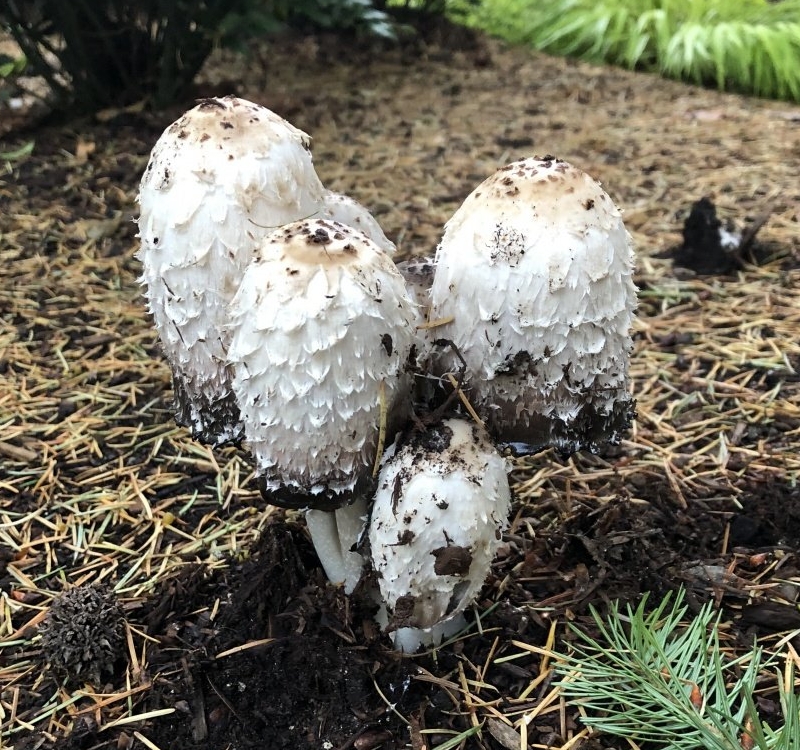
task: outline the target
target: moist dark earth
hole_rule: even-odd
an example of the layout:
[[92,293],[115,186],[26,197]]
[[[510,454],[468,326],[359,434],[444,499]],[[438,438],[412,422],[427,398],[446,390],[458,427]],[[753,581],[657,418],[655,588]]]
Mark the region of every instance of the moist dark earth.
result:
[[[781,550],[793,555],[800,545],[800,493],[779,486],[761,487],[746,498],[741,514],[715,513],[715,502],[693,503],[693,510],[677,511],[667,488],[652,487],[645,511],[633,510],[622,492],[597,512],[568,519],[563,526],[496,564],[490,586],[515,569],[513,582],[481,625],[492,637],[471,638],[427,656],[404,657],[390,651],[371,618],[372,609],[356,595],[349,600],[326,583],[311,546],[298,525],[278,523],[267,527],[249,561],[214,575],[199,565],[186,568],[132,615],[158,643],[150,652],[149,671],[159,676],[141,709],[175,706],[174,715],[148,723],[148,735],[162,748],[297,748],[403,748],[418,730],[430,726],[461,731],[470,726],[449,691],[414,679],[422,670],[440,675],[457,670],[459,661],[482,665],[494,646],[496,657],[513,651],[512,639],[544,644],[552,617],[568,612],[591,631],[587,610],[590,603],[600,607],[613,598],[635,603],[645,591],[655,598],[686,585],[690,608],[696,611],[715,589],[694,571],[697,566],[716,563],[726,524],[730,526],[730,544],[742,557]],[[800,612],[791,606],[765,602],[738,610],[735,632],[745,648],[754,634],[800,628]],[[500,664],[483,676],[502,693],[516,694],[538,673],[537,657]],[[80,723],[57,749],[125,746],[127,734],[112,741]],[[529,743],[557,747],[563,743],[557,727],[544,722],[529,730]],[[215,655],[264,638],[271,642],[219,659]],[[550,602],[548,616],[538,615],[527,608],[532,603]],[[481,742],[487,749],[504,747],[487,732]],[[220,615],[211,623],[208,604],[221,601]],[[387,701],[412,722],[408,728],[387,705]],[[799,573],[793,560],[783,572],[785,578]],[[600,740],[583,746],[617,746]],[[729,597],[747,599],[731,587]]]
[[[690,439],[668,441],[651,416],[712,382],[744,382],[757,399],[779,388],[787,404],[797,403],[799,358],[786,342],[788,368],[781,370],[731,355],[720,367],[685,321],[703,314],[703,303],[727,308],[737,286],[761,283],[761,262],[777,278],[796,278],[798,253],[796,107],[718,94],[646,76],[532,55],[467,33],[438,32],[395,47],[368,48],[327,36],[292,38],[267,44],[246,61],[223,54],[211,61],[195,95],[239,94],[275,109],[315,137],[315,161],[327,185],[350,193],[372,208],[404,255],[432,253],[444,222],[470,190],[497,165],[528,154],[557,152],[601,179],[625,212],[642,259],[634,391],[640,412],[634,436],[601,456],[564,459],[546,452],[516,465],[513,521],[475,611],[482,617],[469,635],[431,654],[399,656],[372,620],[372,605],[357,592],[348,598],[327,583],[298,514],[273,512],[254,543],[220,560],[205,546],[160,575],[148,594],[123,598],[125,617],[146,638],[136,641],[142,660],[131,714],[150,718],[106,728],[98,723],[103,711],[83,711],[58,731],[16,733],[15,750],[140,748],[224,750],[431,748],[472,727],[475,714],[460,691],[464,678],[490,685],[480,694],[499,714],[533,707],[553,688],[550,674],[522,702],[514,701],[539,674],[543,659],[536,652],[504,661],[523,642],[543,647],[555,622],[557,650],[569,650],[569,622],[591,631],[590,604],[604,612],[613,599],[632,603],[685,588],[692,612],[711,599],[723,610],[732,646],[747,649],[754,638],[799,628],[800,489],[790,463],[800,441],[800,417],[788,405],[765,419],[733,420],[736,437],[723,471],[703,464],[711,437],[693,425],[733,411],[734,396],[676,411],[670,425]],[[80,388],[136,389],[143,412],[115,412],[113,426],[124,431],[143,418],[145,428],[170,430],[170,382],[144,312],[124,313],[111,325],[91,295],[96,276],[113,262],[129,310],[139,307],[133,196],[148,153],[164,127],[193,105],[189,100],[166,112],[119,111],[69,123],[19,124],[4,139],[4,149],[35,138],[34,155],[14,166],[1,185],[8,260],[4,284],[15,285],[13,264],[27,257],[41,257],[44,279],[17,308],[4,296],[3,328],[54,369],[43,424],[60,426],[81,415],[80,401],[59,385],[59,364],[46,345],[61,330],[90,363]],[[185,527],[201,539],[216,477],[208,465],[192,471],[167,439],[157,460],[148,445],[119,448],[119,433],[92,432],[98,452],[58,459],[58,481],[45,499],[27,486],[12,497],[17,513],[56,506],[93,472],[121,463],[139,466],[138,481],[155,478],[173,457],[185,476],[152,490],[151,503],[199,491],[206,500],[184,512]],[[753,223],[767,207],[774,214],[740,277],[727,262],[689,277],[672,263],[687,210],[707,193],[729,218]],[[526,727],[530,747],[561,747],[580,726],[577,709],[566,705],[564,716],[545,712]],[[139,337],[141,351],[110,369],[94,368],[117,335]],[[514,739],[489,721],[460,746],[496,750],[514,748]],[[35,381],[37,371],[4,352],[0,366],[9,394],[19,394],[23,375]],[[13,434],[0,477],[12,486],[31,444]],[[38,682],[23,682],[22,699],[36,705],[65,679],[51,669]],[[96,694],[124,692],[131,667],[123,653]],[[7,571],[20,552],[3,547],[0,586],[8,594],[19,584]],[[623,748],[621,740],[593,734],[574,748]],[[253,483],[239,501],[256,516],[267,511]],[[92,250],[75,226],[86,219],[102,234]],[[673,299],[659,291],[664,279],[692,284]],[[666,395],[655,398],[647,379],[662,367]],[[553,475],[532,492],[525,482],[544,465]],[[765,698],[759,704],[765,719],[777,722],[777,703]],[[780,596],[752,588],[755,580],[783,586]],[[645,461],[644,444],[665,446],[657,461]],[[125,535],[111,523],[107,540],[124,545]],[[58,561],[69,568],[72,552],[58,551]],[[86,263],[76,284],[68,270]],[[29,591],[33,605],[48,600]]]

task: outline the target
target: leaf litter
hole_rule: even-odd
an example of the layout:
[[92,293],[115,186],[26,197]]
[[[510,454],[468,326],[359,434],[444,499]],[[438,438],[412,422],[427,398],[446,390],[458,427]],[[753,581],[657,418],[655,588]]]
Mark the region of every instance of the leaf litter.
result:
[[[406,657],[395,654],[372,621],[369,603],[327,586],[298,515],[264,505],[245,457],[232,448],[211,452],[172,423],[170,381],[137,285],[134,195],[152,143],[183,108],[151,115],[133,111],[6,135],[0,150],[10,151],[36,137],[33,153],[8,165],[0,181],[0,458],[0,735],[5,748],[72,748],[427,748],[614,747],[612,739],[590,735],[554,685],[553,651],[569,648],[568,621],[591,629],[590,604],[653,598],[682,585],[695,612],[710,599],[725,613],[719,639],[732,656],[750,647],[755,636],[767,651],[799,639],[800,466],[799,133],[788,105],[703,90],[648,76],[547,57],[468,35],[455,44],[428,39],[375,53],[326,36],[285,38],[247,60],[221,52],[208,62],[200,94],[236,93],[270,107],[313,135],[315,162],[326,186],[349,193],[372,209],[404,255],[432,254],[445,221],[476,184],[502,164],[533,153],[556,153],[598,178],[624,211],[637,247],[640,302],[631,372],[639,417],[625,441],[602,456],[579,455],[565,461],[548,452],[515,462],[513,520],[467,631],[435,653]],[[45,665],[39,630],[53,602],[65,589],[84,585],[112,586],[125,618],[124,655],[103,681],[70,683]],[[681,219],[703,195],[713,199],[721,218],[746,225],[771,208],[751,260],[731,275],[698,276],[672,266],[669,250],[680,243]],[[779,721],[775,677],[764,673],[757,702],[767,720]]]

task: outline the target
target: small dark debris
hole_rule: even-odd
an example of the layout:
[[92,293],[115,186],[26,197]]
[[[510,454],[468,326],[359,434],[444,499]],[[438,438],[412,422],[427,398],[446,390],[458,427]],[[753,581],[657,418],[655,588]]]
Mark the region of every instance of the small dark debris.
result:
[[43,657],[49,666],[75,684],[86,678],[96,685],[100,684],[102,676],[112,673],[116,661],[124,655],[124,617],[113,590],[102,584],[88,584],[73,588],[63,593],[54,600],[40,628]]
[[721,231],[722,223],[717,217],[716,207],[710,199],[704,197],[693,204],[683,226],[683,244],[673,251],[673,260],[675,265],[690,269],[701,274],[727,274],[741,267],[741,261],[734,250],[723,246]]
[[507,136],[501,136],[496,138],[495,139],[495,143],[502,148],[515,149],[524,149],[533,147],[534,142],[532,138],[528,136],[513,137]]
[[414,541],[415,536],[414,532],[409,529],[404,529],[402,532],[398,533],[398,540],[395,546],[404,546],[409,544]]
[[217,98],[209,97],[198,101],[197,107],[201,110],[225,109],[225,104]]
[[393,627],[402,627],[413,626],[414,620],[414,612],[416,604],[415,598],[409,594],[398,598],[395,603],[392,620]]
[[453,575],[464,576],[468,574],[472,561],[472,554],[470,548],[454,545],[449,545],[435,549],[430,553],[435,556],[434,571],[437,575]]

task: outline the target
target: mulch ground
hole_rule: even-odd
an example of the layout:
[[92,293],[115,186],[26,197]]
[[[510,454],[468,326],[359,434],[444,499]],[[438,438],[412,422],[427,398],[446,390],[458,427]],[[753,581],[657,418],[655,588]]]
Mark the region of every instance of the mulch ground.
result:
[[[137,184],[157,135],[192,102],[153,115],[124,110],[61,125],[20,126],[4,136],[0,152],[36,140],[32,156],[6,164],[0,179],[0,695],[1,745],[17,749],[312,749],[432,748],[463,733],[457,748],[617,747],[619,741],[589,734],[554,685],[552,649],[568,649],[570,623],[590,627],[589,604],[604,610],[611,599],[634,602],[684,587],[693,610],[712,599],[723,612],[721,638],[732,654],[758,640],[768,651],[780,641],[800,649],[800,494],[800,265],[800,107],[708,91],[644,75],[537,55],[466,35],[446,45],[434,37],[392,49],[359,51],[358,45],[323,36],[283,40],[244,58],[220,54],[205,69],[200,94],[236,93],[274,109],[313,136],[315,162],[326,186],[349,193],[371,208],[404,255],[432,253],[444,223],[474,186],[505,162],[534,153],[559,155],[597,177],[622,208],[637,246],[640,304],[631,369],[639,416],[627,440],[604,456],[542,454],[516,462],[514,518],[467,634],[434,653],[401,658],[372,622],[369,605],[327,586],[298,514],[273,509],[260,500],[246,456],[232,448],[211,453],[170,421],[170,378],[140,296],[134,222]],[[103,685],[69,682],[44,663],[38,630],[55,595],[72,585],[105,581],[119,594],[126,620],[124,651]],[[712,198],[722,218],[743,226],[769,214],[752,251],[730,274],[700,276],[672,265],[686,210],[701,196]],[[775,709],[775,683],[766,677],[758,699],[767,719]]]

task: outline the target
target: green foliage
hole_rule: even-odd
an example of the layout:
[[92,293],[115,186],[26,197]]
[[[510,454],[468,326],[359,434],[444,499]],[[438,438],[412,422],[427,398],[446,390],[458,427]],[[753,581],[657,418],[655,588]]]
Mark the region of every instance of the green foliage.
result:
[[3,81],[17,78],[25,69],[27,62],[26,58],[22,56],[14,58],[4,54],[0,54],[0,77]]
[[592,611],[600,636],[597,640],[573,626],[578,639],[570,656],[562,656],[558,669],[562,694],[586,709],[585,723],[596,730],[626,738],[636,743],[649,742],[676,750],[742,750],[745,733],[759,750],[798,750],[800,746],[800,696],[794,693],[794,669],[791,657],[787,657],[785,674],[777,676],[785,725],[774,730],[759,720],[754,698],[757,680],[763,667],[761,650],[756,647],[739,658],[724,657],[718,636],[719,615],[715,616],[709,603],[687,623],[682,591],[671,606],[669,595],[650,614],[646,614],[646,599],[634,611],[628,606],[623,613],[615,603],[605,619]]
[[26,56],[33,74],[45,76],[58,107],[86,110],[129,103],[148,97],[160,107],[181,94],[192,80],[213,47],[216,30],[228,13],[242,10],[246,0],[42,0],[36,1],[8,0],[0,11],[0,21],[11,33]]
[[[13,57],[0,53],[0,103],[7,102],[12,96],[16,95],[16,79],[24,72],[28,62],[24,56]],[[0,151],[0,158],[5,164],[7,169],[10,162],[23,160],[32,153],[35,142],[31,140],[16,149]]]
[[160,108],[183,96],[215,45],[243,46],[247,39],[293,26],[359,31],[391,37],[395,30],[389,17],[370,0],[68,0],[8,0],[0,5],[0,25],[9,30],[29,61],[32,74],[46,78],[58,108],[85,110],[124,105],[145,99]]
[[299,0],[295,2],[286,2],[285,20],[293,26],[311,25],[316,28],[361,31],[386,38],[395,38],[395,28],[389,16],[382,10],[374,6],[372,0]]
[[432,16],[437,15],[446,15],[455,20],[467,20],[480,6],[482,0],[383,0],[377,3],[380,7],[398,10],[414,11],[422,15]]
[[33,152],[35,142],[32,140],[27,142],[18,148],[6,151],[0,151],[0,158],[6,162],[19,161],[23,160]]
[[514,42],[529,44],[544,51],[635,68],[658,71],[664,75],[729,90],[800,101],[800,0],[735,0],[534,0],[486,0],[469,16],[472,23]]
[[17,80],[24,70],[27,64],[27,60],[24,56],[12,57],[8,55],[0,53],[0,103],[5,103],[16,94],[17,88]]

